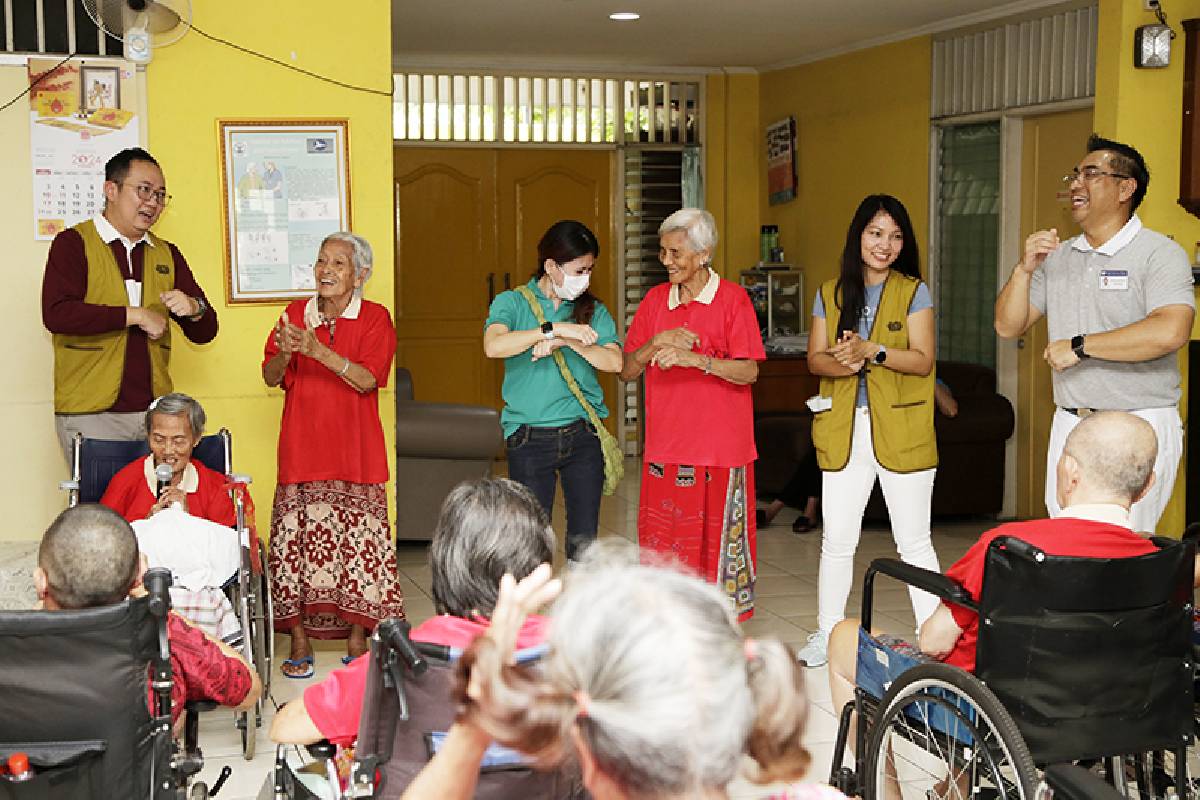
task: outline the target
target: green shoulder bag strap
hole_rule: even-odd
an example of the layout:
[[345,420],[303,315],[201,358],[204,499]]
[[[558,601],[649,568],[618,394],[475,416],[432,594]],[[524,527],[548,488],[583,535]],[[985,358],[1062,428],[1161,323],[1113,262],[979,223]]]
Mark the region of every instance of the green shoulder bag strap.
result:
[[[585,411],[600,440],[605,470],[604,495],[612,495],[624,474],[624,455],[617,440],[606,428],[592,406],[586,398],[566,363],[565,358],[560,351],[555,350],[552,355],[567,386]],[[540,304],[532,291],[526,284],[516,289],[528,302],[539,324],[545,324],[546,320]]]

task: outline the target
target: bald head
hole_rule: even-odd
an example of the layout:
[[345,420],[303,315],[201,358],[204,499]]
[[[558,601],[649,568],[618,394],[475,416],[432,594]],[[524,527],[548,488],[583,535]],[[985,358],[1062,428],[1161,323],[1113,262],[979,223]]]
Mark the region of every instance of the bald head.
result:
[[103,505],[81,505],[62,512],[46,531],[39,548],[38,565],[44,575],[47,593],[58,607],[69,609],[94,607],[114,604],[125,598],[137,577],[139,562],[138,544],[132,528],[122,517]]
[[1139,498],[1151,483],[1158,448],[1156,435],[1151,425],[1133,414],[1117,411],[1096,412],[1082,420],[1067,437],[1059,470],[1066,469],[1074,479],[1064,487],[1060,477],[1059,486],[1067,495],[1076,494],[1074,498],[1059,498],[1062,506],[1083,502],[1107,502],[1129,506]]

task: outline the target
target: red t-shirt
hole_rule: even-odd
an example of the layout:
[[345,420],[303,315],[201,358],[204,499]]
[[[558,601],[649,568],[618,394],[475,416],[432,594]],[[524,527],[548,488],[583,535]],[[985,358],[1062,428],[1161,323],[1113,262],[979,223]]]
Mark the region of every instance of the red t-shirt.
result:
[[[675,368],[666,371],[650,365],[645,371],[646,421],[645,461],[649,462],[726,467],[744,466],[757,458],[753,429],[753,409],[750,385],[739,386],[697,369]],[[722,278],[711,305],[695,301],[668,310],[667,303],[671,285],[666,283],[653,287],[642,300],[626,335],[625,352],[633,353],[659,332],[684,326],[700,336],[696,351],[716,359],[742,359],[765,360],[766,356],[753,307],[745,289]]]
[[[297,353],[290,359],[282,381],[285,397],[278,448],[278,484],[288,484],[325,480],[339,480],[361,484],[379,484],[388,481],[389,463],[378,408],[378,388],[386,387],[396,346],[396,335],[390,315],[384,306],[363,299],[357,319],[338,318],[332,345],[329,326],[316,327],[318,341],[371,372],[377,383],[377,389],[361,394],[330,370],[313,359]],[[308,299],[294,300],[285,311],[291,324],[305,328],[304,312]],[[270,333],[266,342],[263,365],[279,352]]]
[[[252,686],[252,679],[249,670],[241,660],[228,656],[201,631],[172,612],[168,617],[168,635],[170,646],[173,683],[172,688],[172,719],[177,720],[182,713],[186,702],[194,700],[212,700],[224,706],[236,706],[245,699]],[[154,695],[150,690],[150,709],[154,709]]]
[[[113,477],[100,501],[130,522],[146,518],[156,499],[145,478],[144,469],[144,459],[137,459],[122,469]],[[190,463],[197,471],[199,479],[197,491],[187,493],[188,513],[229,527],[236,526],[236,513],[225,482],[224,476],[208,468],[196,459],[191,459]]]
[[[987,548],[997,536],[1012,536],[1023,540],[1041,549],[1049,555],[1100,558],[1123,558],[1143,555],[1157,551],[1156,545],[1127,528],[1107,523],[1067,517],[1004,524],[984,534],[945,574],[963,585],[977,603],[981,595]],[[978,628],[978,615],[974,611],[952,604],[947,604],[957,624],[963,631],[945,662],[969,671],[974,671]]]
[[[344,745],[352,743],[357,736],[370,659],[366,657],[359,657],[346,667],[334,671],[324,680],[307,688],[303,695],[304,708],[323,736],[335,744]],[[410,636],[413,640],[465,649],[480,635],[487,630],[488,624],[445,615],[440,615],[427,620],[412,630]],[[517,650],[544,643],[549,630],[549,618],[532,614],[525,621],[516,641]]]

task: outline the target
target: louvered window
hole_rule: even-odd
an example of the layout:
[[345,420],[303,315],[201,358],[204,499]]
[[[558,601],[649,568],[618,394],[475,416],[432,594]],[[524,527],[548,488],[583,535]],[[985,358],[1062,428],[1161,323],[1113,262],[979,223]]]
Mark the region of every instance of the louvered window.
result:
[[121,43],[102,35],[84,9],[81,0],[0,0],[0,45],[4,52],[59,55],[121,55]]

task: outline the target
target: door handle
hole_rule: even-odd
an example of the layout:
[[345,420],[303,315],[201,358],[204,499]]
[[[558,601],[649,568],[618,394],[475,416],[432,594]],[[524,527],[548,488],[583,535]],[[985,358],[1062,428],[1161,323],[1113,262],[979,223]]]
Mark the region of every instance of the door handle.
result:
[[489,308],[495,297],[495,272],[488,272],[486,279],[488,294],[488,302]]
[[506,272],[504,275],[504,290],[507,291],[511,289],[510,280],[510,273]]

